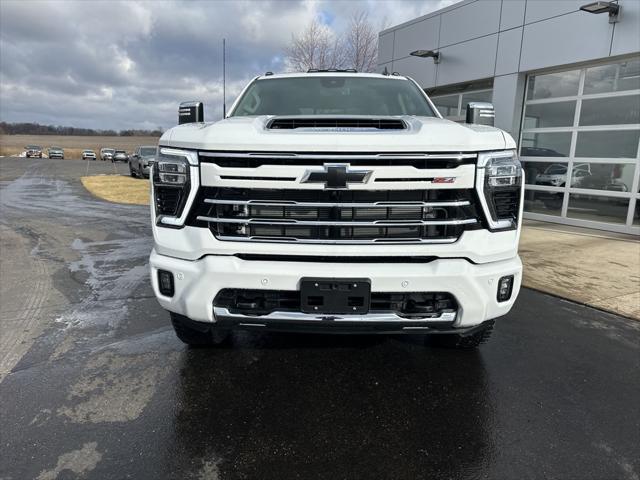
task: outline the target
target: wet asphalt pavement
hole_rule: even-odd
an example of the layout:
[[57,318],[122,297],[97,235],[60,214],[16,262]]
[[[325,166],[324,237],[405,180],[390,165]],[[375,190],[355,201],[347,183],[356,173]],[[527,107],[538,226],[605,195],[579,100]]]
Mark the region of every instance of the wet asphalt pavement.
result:
[[[477,352],[461,352],[425,346],[421,337],[346,337],[236,333],[230,346],[217,350],[189,349],[176,339],[149,286],[147,258],[152,243],[147,208],[112,204],[92,198],[78,181],[88,168],[85,162],[1,158],[0,163],[1,252],[0,395],[0,479],[186,479],[351,478],[394,479],[640,479],[640,323],[524,289],[512,313],[499,320],[493,338]],[[91,161],[88,173],[114,173],[114,165]]]

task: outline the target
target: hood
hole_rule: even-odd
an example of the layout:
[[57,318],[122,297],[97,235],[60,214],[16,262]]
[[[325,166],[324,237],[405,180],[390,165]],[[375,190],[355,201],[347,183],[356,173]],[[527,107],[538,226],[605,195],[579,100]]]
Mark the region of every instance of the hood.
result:
[[180,125],[166,131],[160,139],[159,145],[206,150],[272,151],[341,152],[373,151],[377,152],[412,151],[434,151],[449,152],[497,150],[516,147],[515,142],[510,135],[497,128],[480,125],[459,124],[448,120],[432,117],[384,117],[391,119],[402,119],[408,128],[401,130],[361,130],[341,128],[306,128],[274,130],[267,127],[276,116],[259,116],[257,117],[232,117],[213,123],[197,123]]

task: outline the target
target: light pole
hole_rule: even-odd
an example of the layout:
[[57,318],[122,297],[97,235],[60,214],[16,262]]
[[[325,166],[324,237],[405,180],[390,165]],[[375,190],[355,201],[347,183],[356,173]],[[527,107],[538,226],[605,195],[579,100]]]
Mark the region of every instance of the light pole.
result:
[[226,116],[226,38],[223,38],[223,43],[222,47],[223,53],[223,106],[223,120]]

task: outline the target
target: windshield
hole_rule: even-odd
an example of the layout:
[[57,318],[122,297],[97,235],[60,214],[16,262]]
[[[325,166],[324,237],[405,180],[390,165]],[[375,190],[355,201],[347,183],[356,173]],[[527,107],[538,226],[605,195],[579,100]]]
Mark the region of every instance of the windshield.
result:
[[115,154],[125,154],[126,152],[122,150],[117,150],[116,149]]
[[33,145],[30,145],[25,148],[29,149],[40,149],[41,147]]
[[145,156],[152,156],[156,154],[156,148],[154,147],[142,147],[140,150],[140,155]]
[[566,172],[566,167],[561,165],[553,165],[549,167],[548,167],[545,173],[550,174],[565,174]]
[[114,152],[114,150],[112,149],[103,149],[104,154],[105,153],[109,153],[113,154]]
[[260,79],[251,84],[230,116],[282,115],[396,115],[435,116],[425,97],[414,83],[407,80],[396,78],[381,78],[346,76],[321,76]]

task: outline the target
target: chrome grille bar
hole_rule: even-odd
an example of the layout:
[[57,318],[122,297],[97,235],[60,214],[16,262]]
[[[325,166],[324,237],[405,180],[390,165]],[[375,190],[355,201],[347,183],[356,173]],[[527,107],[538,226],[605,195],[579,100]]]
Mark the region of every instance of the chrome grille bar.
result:
[[308,202],[286,201],[240,200],[222,200],[205,198],[204,202],[209,204],[222,205],[262,206],[277,207],[304,207],[308,208],[327,207],[358,208],[382,208],[405,207],[457,207],[470,205],[470,202],[465,200],[457,201],[429,202],[376,202],[372,203],[336,202]]
[[473,218],[467,219],[435,220],[400,220],[396,221],[388,220],[381,220],[369,222],[345,221],[313,221],[290,219],[275,219],[233,218],[198,216],[196,220],[213,223],[230,223],[248,225],[292,226],[328,226],[351,227],[408,227],[438,225],[463,225],[477,223],[477,219]]
[[341,154],[300,154],[289,152],[260,153],[258,152],[240,153],[230,152],[206,152],[202,151],[198,154],[203,157],[216,158],[261,158],[265,159],[280,158],[292,158],[305,160],[339,160],[344,163],[348,163],[350,159],[359,160],[375,159],[394,160],[413,160],[436,159],[447,159],[454,160],[473,159],[477,158],[477,154],[473,153],[448,153],[438,154],[434,153],[430,154],[415,153],[399,154],[395,153],[361,154],[351,154],[347,153]]
[[263,236],[251,236],[247,237],[237,236],[217,235],[218,239],[224,241],[256,242],[273,243],[291,243],[314,244],[345,245],[387,244],[447,244],[457,242],[457,237],[436,238],[432,239],[414,238],[377,238],[360,240],[358,239],[314,239],[279,236],[275,237]]

